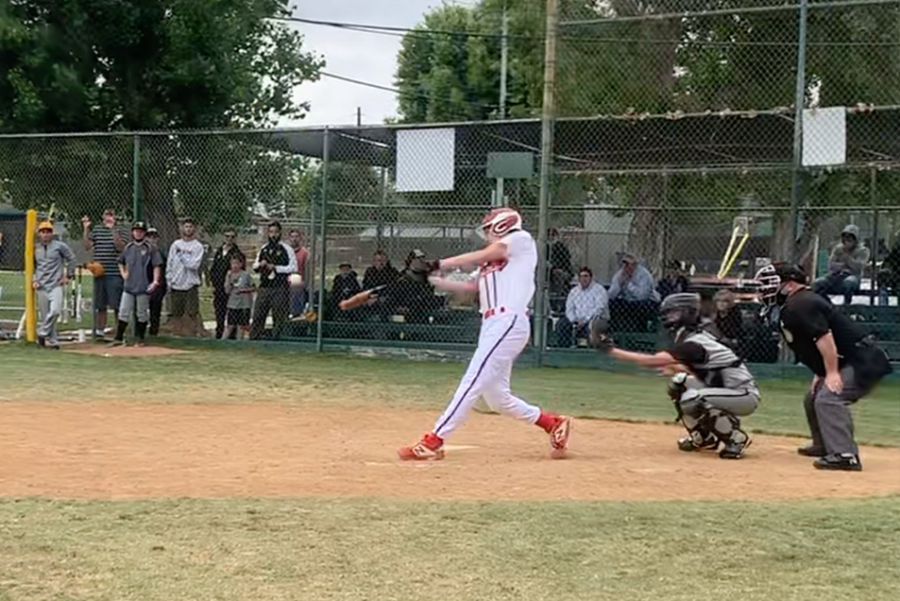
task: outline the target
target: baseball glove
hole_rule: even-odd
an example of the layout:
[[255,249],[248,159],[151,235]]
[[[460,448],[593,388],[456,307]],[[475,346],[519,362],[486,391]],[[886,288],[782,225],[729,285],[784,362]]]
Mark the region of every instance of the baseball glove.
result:
[[105,269],[99,262],[95,261],[89,261],[84,267],[96,278],[103,277],[105,273]]
[[614,341],[608,333],[608,320],[601,317],[594,317],[590,323],[590,343],[592,347],[601,352],[608,352],[614,348]]

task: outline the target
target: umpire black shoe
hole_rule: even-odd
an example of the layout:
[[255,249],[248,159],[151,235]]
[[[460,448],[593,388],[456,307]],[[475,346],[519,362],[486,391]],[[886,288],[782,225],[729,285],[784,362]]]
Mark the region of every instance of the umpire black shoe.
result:
[[862,471],[862,466],[857,456],[848,454],[836,455],[838,454],[830,454],[817,459],[813,464],[816,469],[828,470],[851,471]]
[[827,453],[824,448],[811,445],[808,446],[802,447],[797,448],[797,453],[802,456],[811,457],[824,457]]

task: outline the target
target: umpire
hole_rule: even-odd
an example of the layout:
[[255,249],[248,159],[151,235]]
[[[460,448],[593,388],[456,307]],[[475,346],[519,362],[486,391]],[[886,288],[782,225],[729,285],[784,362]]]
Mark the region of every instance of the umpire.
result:
[[804,401],[805,410],[812,438],[812,445],[797,449],[799,454],[816,458],[814,468],[830,470],[861,471],[862,466],[853,434],[853,423],[849,406],[868,394],[892,370],[887,356],[864,330],[827,300],[816,294],[809,288],[807,275],[800,266],[787,264],[766,267],[756,275],[762,286],[762,295],[769,305],[773,303],[781,306],[780,327],[782,336],[799,361],[813,371],[814,377]]

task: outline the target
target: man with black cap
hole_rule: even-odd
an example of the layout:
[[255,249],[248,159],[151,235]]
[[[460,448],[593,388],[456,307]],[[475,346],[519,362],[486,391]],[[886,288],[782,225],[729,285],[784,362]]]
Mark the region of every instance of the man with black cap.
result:
[[[165,247],[159,245],[159,233],[157,228],[151,226],[147,228],[146,239],[150,245],[159,252],[161,257],[159,285],[150,293],[149,310],[150,314],[149,329],[150,336],[157,336],[159,332],[163,302],[167,292],[167,284],[165,270],[167,262],[167,251]],[[153,271],[156,267],[148,265],[148,278],[151,282],[153,278]]]
[[819,469],[857,471],[862,469],[858,449],[853,436],[853,424],[849,406],[869,393],[882,378],[892,371],[886,353],[876,346],[864,329],[823,298],[809,289],[807,275],[799,265],[783,264],[767,266],[758,272],[756,278],[761,284],[761,294],[767,306],[777,305],[780,309],[780,326],[782,337],[800,361],[813,371],[814,377],[804,401],[805,410],[812,438],[812,445],[797,449],[799,454],[817,458],[813,466]]
[[[136,316],[135,331],[135,346],[143,346],[149,317],[150,294],[159,286],[161,279],[161,266],[162,261],[159,251],[146,240],[147,226],[143,221],[136,221],[132,227],[132,241],[127,244],[118,261],[119,270],[124,283],[122,296],[119,308],[119,318],[117,332],[112,346],[124,346],[124,336],[133,312]],[[152,277],[147,276],[152,273]]]
[[754,413],[759,404],[759,390],[752,375],[744,363],[735,353],[704,328],[700,318],[700,296],[695,293],[674,293],[665,298],[660,308],[666,327],[673,333],[673,344],[666,350],[652,354],[627,351],[615,348],[612,339],[606,335],[607,325],[606,320],[598,317],[591,321],[591,344],[600,351],[607,352],[614,358],[650,368],[657,368],[672,377],[668,385],[668,392],[675,405],[678,418],[688,430],[689,436],[678,441],[679,449],[687,452],[716,449],[722,444],[719,456],[724,459],[740,459],[751,442],[749,434],[742,429],[740,418]]

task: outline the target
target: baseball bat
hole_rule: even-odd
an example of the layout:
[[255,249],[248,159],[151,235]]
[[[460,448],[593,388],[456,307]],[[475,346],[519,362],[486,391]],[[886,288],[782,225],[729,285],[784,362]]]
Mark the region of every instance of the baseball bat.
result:
[[339,302],[339,308],[342,310],[349,310],[365,304],[374,296],[379,292],[387,287],[387,285],[382,285],[359,293],[349,298]]

